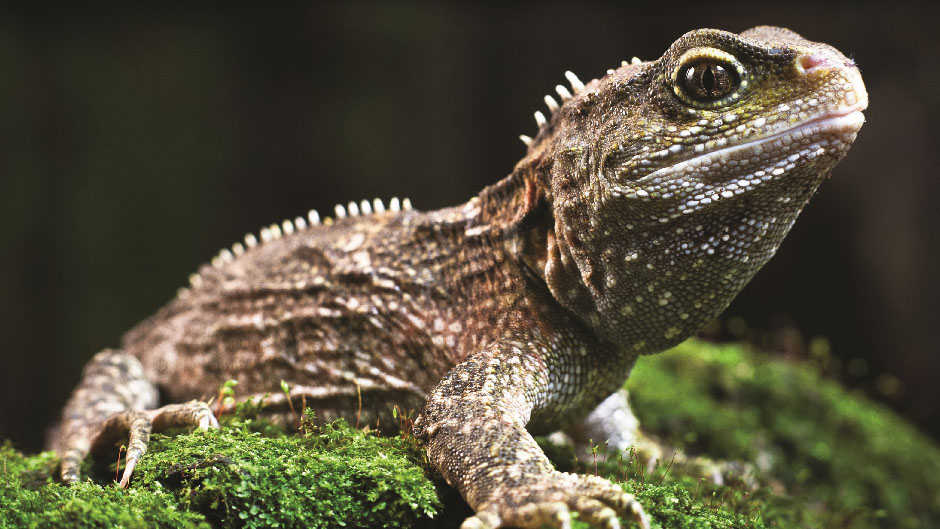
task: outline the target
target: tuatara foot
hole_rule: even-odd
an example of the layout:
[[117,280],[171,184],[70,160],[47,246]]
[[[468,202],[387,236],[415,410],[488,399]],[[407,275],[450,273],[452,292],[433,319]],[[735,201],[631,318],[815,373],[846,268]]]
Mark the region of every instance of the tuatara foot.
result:
[[74,483],[80,480],[80,466],[85,457],[92,451],[99,455],[113,451],[115,443],[128,442],[127,462],[121,481],[121,487],[126,487],[136,465],[146,451],[151,430],[161,431],[174,426],[209,428],[218,428],[218,423],[206,403],[196,401],[159,407],[159,394],[155,385],[146,377],[141,364],[136,358],[120,350],[106,349],[93,357],[84,370],[81,383],[71,396],[63,412],[61,423],[55,427],[50,438],[50,448],[55,450],[61,458],[60,476],[64,483]]
[[[729,485],[733,484],[749,490],[756,490],[760,485],[755,466],[750,463],[741,461],[713,459],[705,456],[688,455],[681,451],[644,435],[640,434],[633,445],[628,449],[633,451],[633,455],[648,473],[658,468],[669,468],[668,472],[675,475],[679,475],[702,479],[717,485]],[[612,456],[608,450],[608,458]]]
[[[91,442],[90,451],[99,454],[112,448],[115,443],[123,439],[128,439],[125,467],[120,480],[120,487],[126,488],[137,464],[147,450],[151,431],[162,431],[172,427],[197,427],[203,430],[220,427],[207,403],[194,400],[186,403],[167,405],[157,409],[141,411],[129,410],[113,414],[102,422]],[[80,458],[63,458],[62,475],[64,482],[78,481]]]
[[[650,473],[658,466],[669,468],[672,473],[699,478],[703,478],[720,485],[734,483],[753,490],[759,485],[754,466],[746,462],[715,460],[700,456],[688,455],[671,446],[641,432],[638,421],[631,410],[627,390],[621,389],[604,400],[587,417],[564,432],[576,448],[576,453],[583,460],[589,461],[599,456],[608,458],[617,456],[627,457],[627,451]],[[595,450],[596,445],[605,446],[598,454]],[[567,442],[562,435],[560,442]]]
[[571,525],[571,512],[576,512],[579,518],[595,527],[610,529],[620,529],[618,515],[635,521],[641,529],[649,529],[648,517],[632,494],[626,493],[618,486],[600,477],[557,472],[552,472],[500,490],[488,501],[482,504],[475,515],[465,520],[460,529],[495,529],[501,527],[518,527],[524,529],[546,527],[568,529]]
[[716,485],[728,485],[733,484],[749,490],[754,490],[760,486],[756,469],[752,464],[746,462],[730,460],[716,460],[702,456],[685,456],[677,451],[671,461],[667,458],[664,463],[671,465],[671,470],[678,474],[707,479]]

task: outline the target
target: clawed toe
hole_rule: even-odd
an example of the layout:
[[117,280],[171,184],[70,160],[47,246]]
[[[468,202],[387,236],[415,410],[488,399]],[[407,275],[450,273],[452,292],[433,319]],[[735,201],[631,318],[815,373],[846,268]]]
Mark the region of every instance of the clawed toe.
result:
[[501,521],[498,515],[491,511],[482,511],[468,518],[462,523],[460,529],[496,529],[502,526]]
[[512,490],[497,494],[494,502],[483,505],[475,516],[470,517],[462,524],[461,529],[493,529],[505,527],[570,529],[571,525],[571,516],[574,512],[582,520],[599,529],[621,529],[619,516],[635,521],[641,529],[649,529],[649,520],[642,507],[631,494],[625,492],[618,486],[600,477],[556,473],[550,478],[535,481],[528,486],[516,487]]
[[[649,519],[642,506],[635,498],[632,494],[621,491],[617,497],[605,502],[608,505],[620,516],[634,520],[641,529],[649,529],[650,525]],[[603,525],[597,524],[603,527]]]
[[180,404],[170,404],[150,412],[154,428],[159,431],[171,427],[197,427],[205,431],[210,428],[219,429],[219,424],[208,404],[204,402],[194,400]]
[[[217,420],[206,403],[194,400],[183,404],[171,404],[154,410],[140,411],[129,410],[111,415],[101,423],[89,447],[91,452],[100,454],[110,451],[117,442],[127,438],[127,450],[124,469],[119,483],[122,488],[126,488],[138,463],[147,451],[151,432],[155,430],[160,431],[173,427],[197,427],[203,430],[218,429],[219,425]],[[61,476],[64,482],[73,483],[79,480],[79,467],[85,453],[89,451],[79,446],[67,453],[62,462]]]
[[149,417],[143,412],[127,412],[131,417],[129,432],[129,440],[126,459],[125,468],[119,483],[122,489],[128,487],[130,478],[139,460],[146,452],[152,427],[152,423]]
[[571,503],[570,508],[579,513],[579,518],[587,522],[593,526],[604,529],[620,529],[620,524],[615,510],[600,501],[596,500],[592,498],[578,497]]
[[[593,498],[603,505],[615,511],[617,515],[635,520],[642,529],[649,529],[649,521],[641,505],[632,494],[625,492],[618,486],[604,479],[593,476],[585,476],[581,492],[583,496]],[[601,523],[589,522],[600,527],[609,527]],[[595,505],[585,501],[584,505]]]

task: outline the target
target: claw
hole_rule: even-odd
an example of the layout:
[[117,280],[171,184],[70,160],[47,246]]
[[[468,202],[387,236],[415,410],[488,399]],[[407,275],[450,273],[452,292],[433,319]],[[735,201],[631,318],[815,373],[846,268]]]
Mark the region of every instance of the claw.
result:
[[642,529],[650,529],[650,522],[641,505],[632,494],[625,492],[617,485],[603,478],[556,472],[548,476],[542,476],[531,483],[495,492],[491,501],[479,507],[477,514],[465,520],[460,529],[495,529],[504,526],[532,529],[546,527],[557,529],[571,529],[571,512],[576,513],[581,520],[598,529],[621,529],[620,517],[632,520]]
[[[123,437],[127,436],[127,453],[125,466],[119,484],[123,488],[127,488],[137,464],[147,451],[150,435],[153,430],[160,431],[170,427],[197,427],[203,430],[218,429],[219,425],[217,420],[206,403],[198,401],[191,401],[186,403],[167,405],[154,410],[142,411],[127,410],[108,417],[99,427],[90,447],[92,452],[98,453],[109,450]],[[83,449],[76,449],[67,453],[63,459],[62,478],[68,484],[79,480],[78,468],[87,450]]]
[[620,498],[615,502],[611,502],[620,515],[624,517],[633,519],[641,529],[650,529],[650,524],[649,519],[642,506],[631,493],[621,492]]
[[578,497],[570,507],[578,513],[580,518],[593,526],[605,529],[620,529],[620,524],[616,513],[613,509],[601,502],[592,498]]
[[531,529],[546,527],[554,529],[571,529],[571,515],[567,505],[559,500],[537,503],[531,503],[518,508],[501,509],[503,517],[499,521],[507,526]]
[[650,522],[648,516],[644,511],[639,503],[634,500],[630,508],[633,515],[634,519],[640,527],[640,529],[650,529]]
[[205,431],[210,428],[219,429],[218,422],[208,405],[203,402],[194,400],[181,404],[171,404],[150,412],[152,421],[155,429],[162,430],[168,427],[178,426],[183,427],[197,427]]
[[541,505],[534,509],[531,516],[527,521],[529,526],[534,527],[539,527],[545,525],[558,529],[570,529],[571,525],[571,516],[568,507],[562,503],[551,503],[547,505]]
[[482,511],[468,518],[462,523],[460,529],[496,529],[501,526],[501,522],[499,516],[491,511]]
[[219,424],[216,418],[206,404],[205,409],[201,408],[194,412],[194,416],[198,418],[198,426],[201,430],[206,431],[211,428],[214,429],[219,429]]
[[128,456],[125,467],[120,480],[119,485],[122,489],[127,489],[129,485],[130,478],[136,466],[140,456],[138,456],[132,459]]
[[[610,508],[622,517],[634,520],[641,529],[649,529],[649,520],[640,503],[635,499],[634,495],[623,491],[620,487],[600,478],[589,476],[585,478],[587,486],[582,491],[583,497],[592,499]],[[600,523],[590,522],[601,527],[607,527]]]
[[133,471],[141,457],[146,453],[152,426],[151,419],[141,412],[127,412],[134,415],[130,423],[129,434],[129,440],[126,459],[125,468],[119,483],[121,488],[127,488]]

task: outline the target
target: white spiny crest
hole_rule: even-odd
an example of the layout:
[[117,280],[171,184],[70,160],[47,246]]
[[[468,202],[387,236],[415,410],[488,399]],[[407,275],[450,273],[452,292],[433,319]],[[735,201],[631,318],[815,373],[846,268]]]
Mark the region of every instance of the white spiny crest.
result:
[[541,111],[535,111],[534,114],[535,120],[537,124],[538,127],[540,128],[547,123],[546,117],[544,115]]
[[615,73],[615,70],[613,69],[609,69],[606,71],[607,75],[611,75]]
[[210,262],[213,267],[217,268],[221,268],[226,262],[229,262],[234,259],[231,253],[228,249],[223,249],[217,255],[212,258]]
[[[571,85],[572,88],[570,92],[564,85],[556,85],[555,90],[563,103],[565,102],[584,89],[584,85],[576,75],[570,71],[566,71],[564,75]],[[559,109],[560,105],[556,99],[550,95],[545,95],[544,101],[550,112],[553,113]],[[540,111],[534,111],[534,117],[540,130],[548,121],[544,113]],[[520,135],[520,139],[528,146],[532,143],[532,138],[526,135]]]
[[[322,223],[332,225],[332,219],[328,218],[322,219],[316,209],[311,209],[305,218],[301,216],[293,220],[287,219],[280,224],[275,223],[261,229],[258,236],[252,233],[245,234],[243,242],[235,242],[230,248],[223,249],[209,261],[213,267],[220,268],[261,243],[266,243]],[[367,200],[357,202],[349,202],[347,206],[338,203],[334,209],[336,219],[389,211],[393,212],[410,211],[414,208],[409,198],[392,197],[388,202],[387,208],[381,199],[375,198],[371,203]],[[573,72],[567,70],[564,74],[571,86],[571,90],[560,84],[555,86],[555,91],[563,104],[584,89],[584,85]],[[550,112],[555,113],[560,107],[559,102],[550,95],[545,95],[544,101]],[[534,111],[534,117],[539,128],[547,124],[548,120],[542,111]],[[203,278],[197,273],[189,275],[189,282],[192,287],[200,287],[203,283]],[[526,135],[519,135],[520,140],[528,146],[532,144],[533,138]],[[639,59],[634,57],[630,64],[639,64]]]
[[[352,201],[345,205],[339,204],[335,206],[336,218],[353,217],[385,212],[387,210],[395,212],[403,210],[411,210],[411,204],[410,200],[405,198],[400,201],[398,197],[393,197],[389,202],[387,208],[381,199],[376,198],[371,201],[364,199],[358,202]],[[319,223],[319,216],[312,209],[311,214],[315,216],[316,222],[311,217],[311,224]]]
[[550,112],[554,113],[559,108],[559,104],[554,98],[549,95],[544,96],[544,101]]
[[633,57],[631,60],[631,64],[635,65],[640,64],[643,62],[642,60],[637,57]]
[[584,85],[572,71],[566,71],[564,75],[571,85],[573,90],[573,93],[576,94],[581,91],[584,87]]
[[[328,225],[332,224],[332,219],[328,217],[322,220],[317,210],[311,209],[307,214],[306,218],[299,216],[292,220],[288,219],[262,228],[257,236],[251,232],[244,235],[243,242],[234,242],[230,248],[224,248],[209,261],[214,268],[221,268],[260,244],[269,242],[322,223]],[[347,207],[340,204],[335,206],[336,218],[350,217],[375,213],[406,211],[410,211],[413,207],[410,199],[406,198],[400,200],[395,196],[388,202],[388,210],[380,198],[376,198],[371,201],[349,202]],[[203,283],[203,278],[198,272],[189,276],[190,287],[200,287]],[[180,295],[188,295],[187,289],[182,289]]]

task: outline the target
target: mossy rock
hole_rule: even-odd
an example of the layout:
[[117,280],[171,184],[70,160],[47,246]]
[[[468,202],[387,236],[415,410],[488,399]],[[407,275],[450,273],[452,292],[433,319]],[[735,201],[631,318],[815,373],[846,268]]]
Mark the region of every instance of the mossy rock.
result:
[[812,528],[834,527],[911,529],[940,526],[940,447],[884,406],[847,391],[837,383],[822,376],[811,364],[785,361],[735,345],[716,345],[690,340],[670,352],[641,359],[627,384],[634,408],[644,428],[677,447],[713,458],[753,462],[759,469],[763,483],[781,494],[769,496],[761,511],[763,520],[773,526]]
[[[849,393],[808,365],[779,361],[737,346],[718,346],[692,340],[667,353],[641,359],[628,383],[635,410],[646,430],[673,445],[711,458],[751,462],[759,469],[762,488],[754,491],[732,486],[716,486],[675,474],[665,463],[648,475],[630,458],[611,458],[595,467],[593,461],[575,461],[571,448],[543,443],[558,467],[603,475],[622,481],[626,490],[636,493],[658,528],[907,528],[940,526],[940,448],[885,408]],[[222,431],[181,433],[173,436],[154,435],[150,450],[141,462],[128,491],[112,485],[113,463],[109,476],[89,467],[95,479],[67,488],[52,480],[57,461],[51,453],[25,457],[8,444],[0,448],[0,528],[123,527],[249,528],[260,527],[456,527],[469,510],[456,493],[428,468],[420,446],[410,437],[387,437],[354,429],[342,422],[316,427],[305,420],[300,433],[287,434],[264,421],[245,416],[225,418]]]
[[3,465],[0,489],[0,505],[4,505],[0,528],[194,527],[243,528],[412,527],[433,517],[441,508],[434,482],[426,475],[422,454],[414,439],[397,437],[385,438],[348,427],[343,421],[319,427],[308,426],[302,434],[286,434],[264,421],[227,419],[220,431],[182,433],[176,436],[153,435],[149,451],[137,467],[130,489],[122,490],[105,478],[68,487],[53,482],[50,477],[55,465],[54,456],[48,453],[26,459],[7,445],[0,450]]

